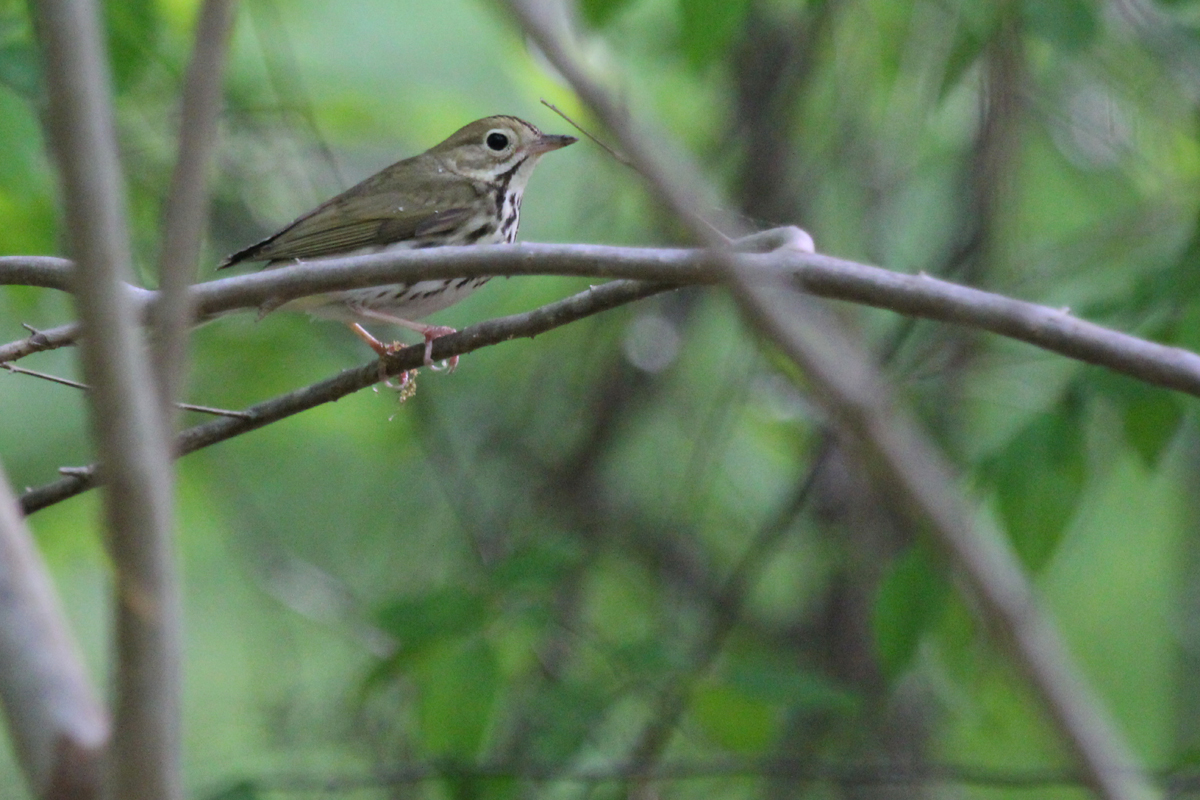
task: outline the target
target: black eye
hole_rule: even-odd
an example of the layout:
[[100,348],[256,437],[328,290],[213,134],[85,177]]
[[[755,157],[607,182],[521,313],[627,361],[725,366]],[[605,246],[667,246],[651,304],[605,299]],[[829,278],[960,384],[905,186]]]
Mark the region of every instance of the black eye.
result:
[[509,144],[509,138],[505,134],[498,132],[492,132],[487,135],[485,141],[486,145],[491,149],[495,151],[500,151],[505,149]]

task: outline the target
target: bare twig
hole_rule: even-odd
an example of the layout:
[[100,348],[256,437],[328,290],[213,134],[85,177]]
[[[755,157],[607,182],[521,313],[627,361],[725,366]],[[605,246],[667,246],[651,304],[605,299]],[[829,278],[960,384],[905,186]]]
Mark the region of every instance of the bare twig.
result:
[[67,230],[76,265],[70,277],[82,325],[87,332],[81,352],[90,391],[93,429],[111,487],[104,499],[116,580],[116,709],[109,795],[130,800],[175,800],[183,795],[180,768],[180,614],[170,537],[172,511],[170,454],[145,346],[139,335],[137,313],[121,283],[131,274],[130,242],[124,213],[125,197],[118,160],[108,73],[96,3],[89,0],[43,0],[33,5],[48,87],[51,137],[60,169]]
[[90,684],[79,646],[71,634],[50,577],[29,532],[5,475],[0,469],[0,697],[20,763],[34,795],[39,798],[100,798],[102,786],[102,766],[109,737],[109,717]]
[[8,362],[0,362],[0,368],[14,374],[19,374],[37,378],[43,380],[65,386],[86,391],[90,388],[87,384],[58,376],[29,369],[12,364]]
[[[84,383],[22,367],[6,362],[0,361],[0,368],[15,374],[20,374],[37,378],[69,387],[86,391],[91,388]],[[206,406],[177,402],[174,407],[182,410],[221,416],[226,416],[240,418],[246,417],[245,412],[215,408]]]
[[587,138],[606,152],[619,163],[632,169],[637,169],[631,161],[604,142],[582,127],[554,104],[543,98],[539,102],[557,114]]
[[[804,370],[827,411],[852,437],[883,480],[927,522],[979,600],[988,622],[1002,632],[1010,653],[1028,676],[1095,791],[1112,800],[1151,797],[1155,794],[1136,768],[1136,760],[1101,704],[1086,686],[1049,619],[1038,604],[1027,579],[1006,539],[977,527],[957,491],[951,470],[913,421],[894,407],[887,388],[867,358],[854,346],[835,316],[801,296],[769,289],[744,270],[734,258],[722,258],[746,315]],[[701,216],[698,198],[706,194],[695,169],[666,169],[666,162],[636,130],[628,116],[576,56],[568,33],[544,5],[521,0],[505,0],[526,33],[617,139],[659,198],[685,223],[697,239],[720,251],[724,244],[696,220]]]
[[[516,338],[531,337],[591,315],[667,290],[670,286],[630,281],[616,281],[580,293],[530,312],[492,320],[434,340],[432,357],[441,360]],[[176,453],[183,455],[242,434],[319,405],[336,400],[379,382],[381,378],[378,360],[346,370],[331,378],[248,408],[242,417],[216,420],[183,431],[176,440]],[[86,467],[79,473],[28,491],[21,495],[22,509],[28,514],[83,492],[99,484],[103,479],[95,467]],[[393,375],[422,366],[424,362],[424,345],[414,345],[398,352],[386,360],[384,374]]]

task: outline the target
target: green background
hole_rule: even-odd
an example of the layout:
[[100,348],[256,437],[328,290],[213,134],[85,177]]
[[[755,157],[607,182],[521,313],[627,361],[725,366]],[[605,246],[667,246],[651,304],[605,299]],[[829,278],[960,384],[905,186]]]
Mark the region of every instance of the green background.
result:
[[[409,797],[625,796],[621,782],[525,781],[519,775],[572,774],[623,762],[666,729],[652,761],[687,766],[701,777],[655,783],[661,797],[879,797],[884,790],[845,779],[854,764],[894,770],[952,765],[1017,776],[1071,768],[1035,699],[976,617],[922,531],[873,486],[849,452],[827,443],[822,417],[794,373],[742,325],[732,301],[718,290],[686,290],[465,357],[454,375],[422,373],[412,402],[369,390],[182,459],[178,517],[186,612],[185,765],[189,797],[309,797]],[[904,271],[934,273],[1187,349],[1200,347],[1197,211],[1200,3],[1151,3],[1141,24],[1088,0],[992,3],[969,0],[586,0],[578,16],[587,56],[631,105],[687,150],[726,203],[751,226],[803,225],[823,252]],[[1015,343],[874,310],[837,306],[959,469],[963,494],[1018,549],[1084,672],[1148,766],[1187,773],[1200,746],[1196,521],[1199,459],[1193,400]],[[545,98],[605,136],[495,6],[481,2],[338,2],[246,0],[235,30],[202,281],[218,260],[389,163],[429,147],[472,118],[514,113],[553,133],[571,129],[538,101]],[[113,0],[105,5],[138,271],[150,285],[196,3],[179,0]],[[195,332],[187,400],[237,409],[368,361],[370,353],[343,327],[294,315],[224,318]],[[40,79],[25,4],[0,0],[0,254],[61,254],[55,182],[39,125]],[[543,160],[524,198],[522,240],[675,246],[683,240],[631,171],[586,141]],[[17,489],[54,480],[57,468],[93,460],[81,394],[24,376],[0,375],[0,459]],[[107,686],[109,576],[93,492],[30,517],[99,686]],[[457,326],[537,306],[588,286],[587,279],[498,279],[434,321]],[[71,319],[69,300],[50,291],[7,286],[0,294],[2,339]],[[981,782],[892,787],[886,797],[1083,797],[1083,789],[1053,785],[1022,791]],[[438,778],[396,789],[378,776],[405,769],[454,770],[484,764],[499,778]],[[73,351],[30,357],[27,367],[74,376]],[[0,751],[0,796],[25,796],[7,747]],[[804,775],[758,776],[760,758],[798,760]],[[821,477],[798,510],[793,496],[822,451]],[[736,623],[727,580],[746,576]]]

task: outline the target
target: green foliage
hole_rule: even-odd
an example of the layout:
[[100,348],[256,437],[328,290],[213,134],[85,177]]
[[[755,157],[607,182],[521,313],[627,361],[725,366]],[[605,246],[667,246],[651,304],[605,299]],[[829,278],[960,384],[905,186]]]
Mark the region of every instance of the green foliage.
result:
[[1084,445],[1082,410],[1077,394],[1069,392],[1054,410],[1035,416],[988,464],[987,473],[996,491],[997,508],[1016,552],[1029,569],[1038,571],[1051,556],[1076,511],[1088,474],[1088,468]]
[[751,0],[678,0],[681,23],[681,49],[694,66],[702,66],[712,62],[721,56],[739,31],[746,15]]
[[693,694],[691,708],[694,718],[705,735],[721,747],[736,753],[748,755],[763,753],[774,740],[778,732],[779,722],[778,715],[772,705],[727,685],[707,683],[697,687]]
[[1068,52],[1084,49],[1095,41],[1099,27],[1096,4],[1090,0],[1022,0],[1020,8],[1023,21],[1030,31]]
[[161,26],[160,12],[156,0],[106,0],[103,6],[108,46],[114,79],[118,91],[128,90],[155,58]]
[[583,14],[584,19],[590,24],[597,27],[605,25],[623,8],[630,4],[630,0],[580,0],[579,7]]
[[1186,417],[1185,402],[1175,393],[1161,390],[1124,376],[1101,370],[1094,370],[1089,383],[1096,387],[1099,394],[1115,404],[1120,415],[1125,440],[1148,468],[1155,468],[1169,445],[1177,435]]
[[876,651],[884,674],[890,679],[895,679],[911,667],[922,638],[937,621],[951,587],[943,569],[926,546],[918,543],[910,546],[895,559],[881,584],[876,598],[872,620]]
[[[1032,694],[913,522],[886,505],[851,449],[839,451],[748,576],[746,594],[731,606],[723,590],[731,570],[792,504],[829,421],[795,373],[764,355],[724,292],[681,291],[538,337],[470,354],[452,377],[422,371],[414,400],[365,392],[182,460],[180,514],[188,621],[187,780],[193,796],[230,800],[284,795],[272,776],[377,776],[411,764],[434,777],[413,796],[495,798],[569,795],[578,784],[520,779],[524,764],[558,774],[622,763],[668,705],[679,711],[658,759],[693,764],[787,753],[822,764],[886,762],[907,742],[917,763],[1054,768],[1059,742]],[[1166,38],[1107,22],[1099,2],[582,0],[589,52],[637,117],[654,116],[718,187],[705,204],[727,203],[746,225],[803,224],[824,252],[970,283],[1191,350],[1200,349],[1197,100],[1177,76],[1195,32],[1194,2],[1163,3]],[[1188,397],[989,336],[921,322],[885,368],[957,460],[967,497],[995,515],[1037,580],[1084,671],[1151,764],[1195,749],[1178,731],[1198,695],[1179,652],[1198,646],[1186,620],[1196,588],[1183,554],[1194,519],[1196,433]],[[587,115],[513,32],[470,0],[421,3],[363,0],[349,13],[336,3],[248,3],[238,21],[218,150],[211,240],[200,270],[343,188],[485,113],[515,113],[557,133],[566,125],[536,103],[542,95],[586,123]],[[139,267],[154,263],[196,4],[114,0],[104,4]],[[188,400],[238,409],[372,358],[342,327],[278,314],[224,318],[195,332]],[[42,88],[25,3],[0,1],[0,254],[62,252],[55,179],[41,129]],[[585,141],[539,169],[523,202],[522,239],[676,245],[680,234],[636,176]],[[18,487],[55,479],[57,467],[93,461],[84,401],[70,389],[0,374],[0,461]],[[109,583],[98,494],[31,518],[97,676],[107,675]],[[459,327],[583,290],[587,279],[500,279],[433,321]],[[0,292],[0,321],[11,339],[72,318],[70,303],[57,293],[18,287]],[[724,800],[772,792],[757,778],[664,782],[663,797]],[[896,315],[845,305],[839,310],[875,354],[891,352]],[[664,332],[661,370],[648,372],[631,357],[646,318]],[[25,797],[18,768],[0,757],[0,797]],[[33,357],[30,367],[74,375],[73,352]],[[586,788],[597,797],[624,796],[620,781]],[[512,767],[511,777],[479,777],[478,764]],[[998,90],[1022,100],[996,119]],[[410,793],[373,787],[364,798]]]
[[397,638],[402,663],[421,656],[430,648],[451,639],[475,633],[488,621],[487,599],[458,586],[434,590],[418,596],[394,600],[380,612],[378,620],[381,627]]
[[34,47],[26,20],[11,9],[0,6],[0,85],[30,100],[36,98],[41,90],[41,80],[40,65],[37,52]]
[[413,675],[418,691],[418,713],[422,742],[429,752],[440,757],[463,760],[473,758],[480,749],[492,719],[501,679],[495,652],[483,636],[471,636],[461,640],[447,642],[422,654]]

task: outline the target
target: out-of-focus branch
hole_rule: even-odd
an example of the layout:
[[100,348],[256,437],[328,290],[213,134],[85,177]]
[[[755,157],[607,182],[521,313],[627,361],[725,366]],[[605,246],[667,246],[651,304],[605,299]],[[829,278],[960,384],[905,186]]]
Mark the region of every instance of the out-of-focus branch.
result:
[[137,311],[122,283],[131,273],[131,248],[124,211],[125,195],[118,161],[108,70],[96,3],[92,0],[39,0],[33,6],[48,87],[51,136],[59,168],[70,249],[76,261],[71,283],[85,336],[81,350],[85,376],[93,388],[90,394],[93,428],[109,481],[105,504],[116,583],[116,710],[108,795],[126,800],[173,800],[182,797],[180,762],[180,711],[181,657],[179,596],[171,546],[171,459],[148,356],[138,328]]
[[[936,763],[917,766],[823,763],[810,757],[674,760],[657,765],[645,775],[654,783],[701,779],[788,779],[794,782],[823,782],[847,789],[884,789],[900,787],[971,786],[995,790],[1034,790],[1077,789],[1086,784],[1085,777],[1073,771],[1057,768],[1006,769],[968,764]],[[502,779],[556,786],[575,784],[586,786],[625,782],[639,774],[639,766],[628,762],[564,768],[559,764],[489,762],[473,765],[434,763],[409,763],[394,769],[354,775],[330,775],[327,770],[310,774],[279,774],[247,782],[262,793],[349,793],[387,786],[405,786],[439,780]],[[1200,778],[1193,774],[1166,770],[1156,773],[1156,780],[1181,797],[1200,788]]]
[[708,196],[696,170],[681,166],[671,169],[577,56],[562,20],[550,12],[558,3],[504,0],[524,30],[598,118],[608,126],[656,194],[698,240],[710,246],[725,265],[745,314],[805,372],[828,413],[849,433],[883,481],[925,519],[958,570],[965,575],[989,624],[1003,633],[1008,650],[1027,675],[1095,790],[1110,800],[1154,797],[1154,792],[1137,769],[1135,758],[1100,703],[1085,685],[1049,619],[1039,605],[1015,555],[1002,537],[978,528],[957,490],[951,470],[913,421],[894,407],[888,389],[871,363],[852,342],[835,316],[803,296],[766,287],[728,255],[721,241],[696,221],[701,218],[700,198]]
[[[491,320],[434,340],[432,355],[436,361],[516,338],[532,337],[591,315],[670,289],[666,285],[631,281],[614,281],[529,312]],[[177,437],[176,452],[181,455],[218,443],[324,403],[331,402],[379,382],[381,378],[379,361],[374,361],[346,370],[333,377],[248,408],[239,417],[226,417],[185,430]],[[94,466],[71,470],[69,475],[55,482],[29,490],[20,496],[22,509],[29,514],[101,484],[106,477]],[[399,351],[388,358],[384,365],[384,375],[392,375],[421,367],[424,362],[424,345],[415,345]]]
[[155,310],[157,321],[157,369],[160,398],[170,434],[174,427],[174,400],[187,369],[187,340],[192,327],[191,297],[188,290],[194,280],[206,221],[209,196],[208,174],[221,106],[221,93],[229,39],[236,11],[236,0],[207,0],[201,8],[196,26],[195,43],[183,86],[178,154],[167,199],[159,264],[160,296]]
[[109,719],[90,683],[78,644],[71,634],[50,577],[29,532],[5,474],[0,469],[0,697],[20,764],[36,798],[100,798],[102,787],[102,767],[109,738]]
[[[1073,317],[1066,309],[1054,309],[926,276],[900,273],[824,255],[781,249],[769,253],[732,255],[746,280],[789,280],[796,287],[817,296],[863,304],[903,314],[985,330],[1128,375],[1148,383],[1200,396],[1200,355],[1179,348],[1158,344]],[[524,243],[513,245],[432,248],[325,260],[212,281],[193,287],[198,314],[212,315],[242,308],[255,308],[273,298],[293,298],[332,290],[441,277],[469,277],[479,275],[554,275],[635,279],[681,285],[712,285],[726,280],[726,272],[708,251]],[[51,263],[44,273],[37,266],[44,260],[31,257],[0,257],[0,284],[50,285],[58,268]],[[16,360],[31,353],[74,342],[68,330],[57,328],[44,332],[48,343],[36,336],[0,346],[0,361]],[[129,287],[144,302],[152,301],[153,293]]]

